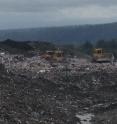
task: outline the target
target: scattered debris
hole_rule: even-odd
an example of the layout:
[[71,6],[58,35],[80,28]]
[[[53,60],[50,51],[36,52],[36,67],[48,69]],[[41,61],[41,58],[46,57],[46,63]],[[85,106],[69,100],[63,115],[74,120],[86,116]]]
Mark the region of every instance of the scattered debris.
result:
[[91,124],[91,121],[94,116],[94,115],[90,113],[88,113],[81,115],[77,114],[76,117],[80,119],[80,123],[83,124]]
[[[84,59],[75,58],[71,58],[65,59],[68,61],[52,63],[44,59],[39,56],[34,56],[29,58],[22,55],[12,55],[8,53],[0,55],[0,99],[0,122],[6,124],[38,124],[36,123],[43,124],[76,124],[81,122],[81,124],[91,124],[91,118],[95,115],[99,113],[107,112],[113,109],[117,109],[117,83],[116,85],[117,79],[117,72],[116,74],[117,69],[116,62],[114,66],[109,63],[92,63]],[[75,114],[82,112],[82,114]]]

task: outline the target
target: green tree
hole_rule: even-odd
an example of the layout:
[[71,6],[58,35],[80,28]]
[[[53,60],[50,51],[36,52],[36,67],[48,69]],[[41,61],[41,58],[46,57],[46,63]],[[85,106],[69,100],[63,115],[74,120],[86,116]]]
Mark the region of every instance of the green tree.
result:
[[84,54],[90,54],[88,55],[92,54],[93,46],[91,42],[87,41],[81,46],[82,52],[86,53]]
[[98,42],[97,40],[96,47],[97,48],[102,48],[107,49],[108,47],[108,43],[104,40],[99,40]]

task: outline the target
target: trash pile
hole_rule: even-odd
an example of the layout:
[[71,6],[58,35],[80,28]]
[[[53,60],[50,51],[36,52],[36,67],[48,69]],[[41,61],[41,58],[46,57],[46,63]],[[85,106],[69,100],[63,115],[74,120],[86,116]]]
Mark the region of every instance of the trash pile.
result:
[[[86,112],[86,115],[93,115],[93,117],[86,117],[88,124],[96,124],[96,116],[101,113],[102,114],[109,111],[117,108],[117,72],[116,62],[113,66],[109,63],[92,63],[83,60],[77,59],[77,62],[72,63],[72,60],[68,61],[65,63],[51,63],[43,59],[39,56],[35,56],[30,58],[25,57],[21,55],[15,55],[5,54],[0,56],[0,99],[0,123],[3,124],[82,124],[86,122],[84,116]],[[82,113],[83,116],[78,116],[78,113]]]
[[25,57],[22,55],[18,55],[4,54],[5,55],[1,55],[0,58],[0,63],[4,64],[6,69],[9,71],[15,72],[16,71],[17,73],[21,71],[22,73],[22,71],[31,72],[35,72],[40,73],[38,72],[42,73],[50,70],[51,68],[50,64],[45,60],[41,58],[39,57],[41,56],[36,56],[29,58]]

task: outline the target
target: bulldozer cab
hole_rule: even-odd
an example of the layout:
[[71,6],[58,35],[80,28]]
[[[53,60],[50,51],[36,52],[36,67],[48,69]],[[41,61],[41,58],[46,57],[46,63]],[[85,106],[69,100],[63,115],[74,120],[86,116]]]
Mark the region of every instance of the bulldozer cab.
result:
[[63,59],[63,52],[58,50],[56,51],[55,52],[53,58],[54,60],[58,61],[62,61]]
[[112,53],[108,53],[102,50],[104,49],[101,48],[95,48],[93,54],[93,61],[96,62],[110,62],[113,54]]
[[62,57],[63,56],[63,52],[61,51],[55,51],[55,54],[54,55],[58,57]]
[[46,51],[46,52],[43,57],[44,58],[47,60],[52,61],[56,61],[57,62],[62,61],[64,57],[63,56],[63,51],[57,50],[55,51]]
[[99,49],[94,49],[94,54],[99,54],[99,55],[103,54],[103,49],[101,48],[97,48]]

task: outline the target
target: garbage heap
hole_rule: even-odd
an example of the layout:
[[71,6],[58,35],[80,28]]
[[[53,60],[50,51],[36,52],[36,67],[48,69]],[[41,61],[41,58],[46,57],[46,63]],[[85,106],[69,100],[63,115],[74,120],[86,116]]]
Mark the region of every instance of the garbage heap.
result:
[[[0,123],[3,124],[77,124],[82,122],[76,115],[80,113],[91,113],[96,114],[100,113],[107,112],[113,109],[116,109],[117,105],[117,75],[116,70],[117,72],[116,64],[112,65],[109,63],[101,64],[86,62],[82,63],[80,59],[75,65],[69,61],[65,63],[58,63],[54,65],[42,59],[37,57],[27,58],[23,56],[19,56],[11,55],[5,55],[1,57],[0,72]],[[43,70],[49,68],[49,72]],[[96,122],[95,118],[92,123]],[[44,67],[40,65],[45,65]]]

